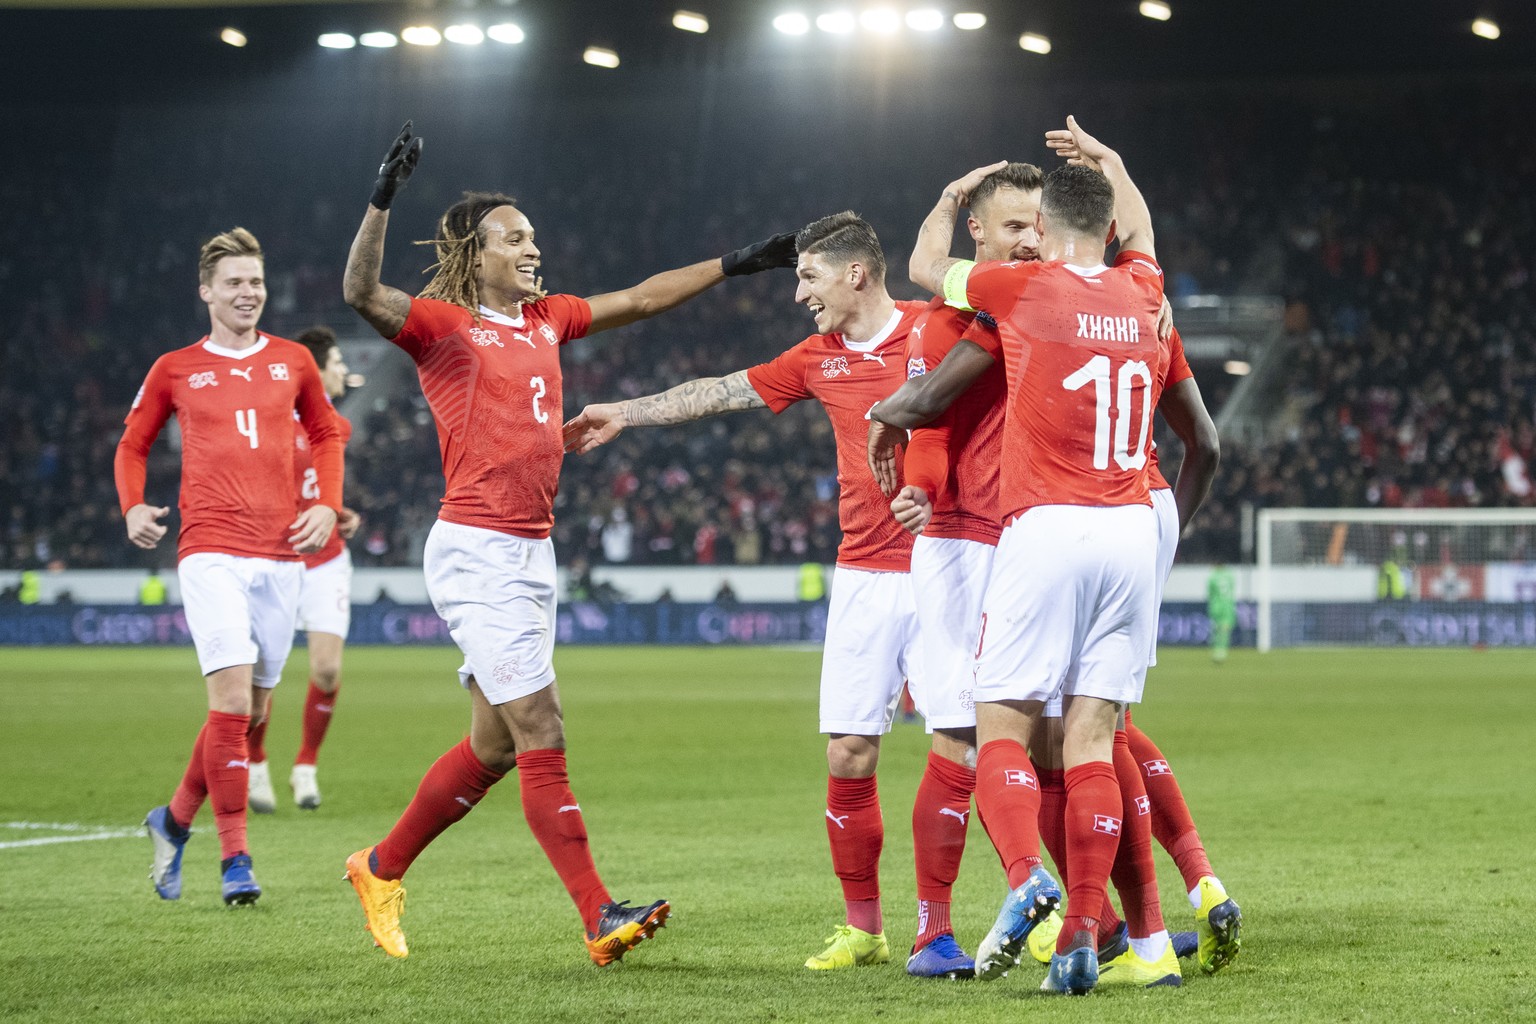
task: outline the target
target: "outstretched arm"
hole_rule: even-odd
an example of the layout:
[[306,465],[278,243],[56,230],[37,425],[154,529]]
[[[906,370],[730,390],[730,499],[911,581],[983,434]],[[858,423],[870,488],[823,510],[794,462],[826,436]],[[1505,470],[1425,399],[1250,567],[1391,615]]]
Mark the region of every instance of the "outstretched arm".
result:
[[1204,404],[1194,377],[1188,377],[1165,389],[1157,409],[1184,444],[1185,454],[1173,489],[1182,533],[1188,527],[1193,517],[1208,495],[1220,462],[1220,447],[1219,434]]
[[944,277],[955,260],[950,257],[955,225],[959,209],[968,203],[971,191],[988,175],[1007,166],[1006,160],[971,170],[946,186],[940,198],[923,222],[909,262],[909,276],[912,282],[935,294],[942,293]]
[[1066,128],[1046,132],[1047,146],[1071,164],[1091,167],[1101,171],[1109,181],[1115,193],[1115,218],[1120,247],[1137,251],[1156,258],[1150,212],[1144,198],[1128,174],[1119,154],[1083,130],[1069,114]]
[[677,386],[665,392],[617,403],[590,405],[563,426],[565,452],[583,454],[613,440],[627,427],[673,425],[723,413],[768,407],[750,382],[745,369],[720,378],[700,378]]
[[627,289],[593,296],[587,299],[592,309],[592,323],[588,330],[589,335],[651,317],[671,309],[721,282],[725,277],[749,274],[771,269],[794,267],[796,258],[795,241],[793,233],[782,233],[721,257],[654,275]]
[[410,307],[410,296],[399,290],[383,285],[380,280],[384,239],[388,221],[388,210],[395,196],[413,173],[422,151],[423,139],[412,136],[412,124],[409,120],[389,148],[381,165],[369,206],[350,250],[343,283],[343,299],[386,339],[395,338],[404,326]]

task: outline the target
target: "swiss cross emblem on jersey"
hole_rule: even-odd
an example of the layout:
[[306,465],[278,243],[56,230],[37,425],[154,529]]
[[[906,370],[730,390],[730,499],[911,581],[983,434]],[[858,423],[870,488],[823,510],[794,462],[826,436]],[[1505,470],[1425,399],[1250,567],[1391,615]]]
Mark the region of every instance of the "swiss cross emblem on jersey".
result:
[[1116,836],[1120,835],[1121,829],[1121,819],[1106,815],[1094,815],[1093,830],[1107,835]]
[[830,379],[841,375],[852,375],[845,356],[839,355],[822,360],[821,366],[824,377]]
[[539,330],[542,335],[550,345],[558,345],[559,341],[559,337],[551,325],[545,323],[539,325]]
[[472,327],[469,332],[470,340],[479,347],[488,347],[492,345],[499,347],[505,347],[496,330],[487,328]]
[[286,363],[275,363],[267,365],[271,379],[275,381],[285,381],[289,380],[289,369]]

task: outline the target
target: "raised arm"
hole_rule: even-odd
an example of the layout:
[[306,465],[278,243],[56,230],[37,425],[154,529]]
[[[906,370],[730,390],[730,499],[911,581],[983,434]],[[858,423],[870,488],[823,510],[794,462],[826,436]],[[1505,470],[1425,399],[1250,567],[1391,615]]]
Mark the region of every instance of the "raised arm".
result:
[[955,225],[959,209],[968,203],[970,193],[984,177],[1007,166],[1006,160],[971,170],[964,176],[945,186],[940,198],[923,222],[909,262],[909,276],[912,282],[935,294],[941,293],[945,275],[956,260],[950,257]]
[[393,199],[412,174],[420,158],[424,140],[412,136],[412,123],[408,121],[392,144],[381,165],[368,208],[350,250],[343,283],[344,300],[386,339],[399,335],[409,313],[411,298],[405,292],[383,285],[380,280],[384,240],[388,222],[388,211]]
[[617,403],[588,405],[581,413],[563,426],[563,433],[566,453],[584,454],[614,439],[627,427],[673,425],[724,413],[767,407],[766,403],[750,382],[745,369],[723,377],[691,380],[661,393]]
[[1066,128],[1046,132],[1046,145],[1070,163],[1095,168],[1105,175],[1115,192],[1115,219],[1120,248],[1137,251],[1156,258],[1150,211],[1142,195],[1128,174],[1120,155],[1083,130],[1069,114]]
[[1174,494],[1182,534],[1208,495],[1220,462],[1220,447],[1219,434],[1204,403],[1195,379],[1189,376],[1165,389],[1158,405],[1158,411],[1184,444],[1185,454],[1174,487]]
[[587,298],[592,310],[592,322],[587,333],[592,334],[658,315],[677,306],[719,283],[726,277],[739,276],[776,268],[793,268],[796,259],[795,238],[792,233],[782,233],[720,257],[654,275],[629,288]]

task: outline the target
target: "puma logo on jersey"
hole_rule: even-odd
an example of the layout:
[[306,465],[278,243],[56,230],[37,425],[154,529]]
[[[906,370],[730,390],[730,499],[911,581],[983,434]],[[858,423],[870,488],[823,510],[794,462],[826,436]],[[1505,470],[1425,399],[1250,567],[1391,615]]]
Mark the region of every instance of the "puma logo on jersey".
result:
[[524,332],[512,331],[514,339],[524,342],[531,348],[537,348],[532,340],[532,336],[531,332]]
[[950,808],[945,807],[940,809],[939,814],[946,815],[956,818],[963,827],[966,823],[967,815],[970,813],[968,809],[964,811],[960,811]]
[[822,361],[821,366],[824,377],[830,379],[842,374],[851,375],[851,371],[847,363],[846,356],[838,356],[830,357]]
[[875,353],[867,352],[863,354],[863,359],[869,361],[867,360],[877,361],[883,368],[886,365],[883,357]]
[[559,808],[557,813],[564,813],[574,811],[578,813],[581,809],[579,805],[564,805]]
[[1139,324],[1135,317],[1104,316],[1082,313],[1077,313],[1078,331],[1076,337],[1091,340],[1116,341],[1135,344],[1139,341]]
[[841,829],[845,830],[846,826],[842,823],[852,815],[846,814],[840,817],[835,815],[828,809],[825,816]]
[[243,369],[235,368],[229,368],[230,375],[240,376],[248,382],[252,381],[251,372],[251,368],[248,367]]
[[[188,384],[194,390],[209,386],[217,386],[216,371],[205,371],[189,375]],[[136,407],[143,394],[142,386],[139,393],[134,402]]]
[[487,347],[494,345],[501,348],[505,348],[504,344],[500,339],[498,332],[493,329],[483,328],[471,328],[469,332],[471,342],[480,347]]

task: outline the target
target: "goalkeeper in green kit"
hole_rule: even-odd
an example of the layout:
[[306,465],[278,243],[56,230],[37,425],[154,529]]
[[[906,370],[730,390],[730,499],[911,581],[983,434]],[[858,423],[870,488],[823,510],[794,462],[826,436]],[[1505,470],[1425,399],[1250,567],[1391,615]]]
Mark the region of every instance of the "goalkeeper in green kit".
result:
[[1210,625],[1209,642],[1213,661],[1219,664],[1226,660],[1236,619],[1235,580],[1231,569],[1219,563],[1212,570],[1207,582],[1207,612]]

